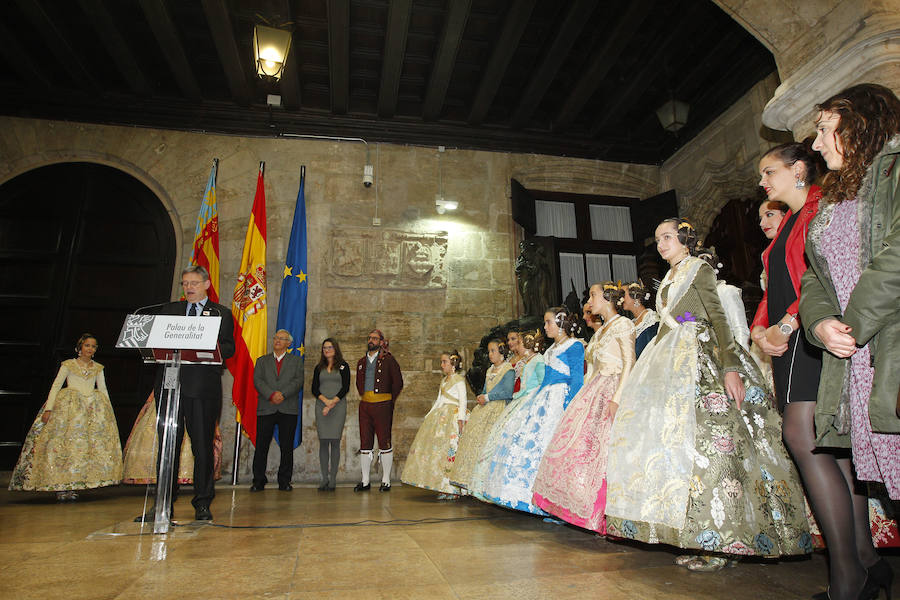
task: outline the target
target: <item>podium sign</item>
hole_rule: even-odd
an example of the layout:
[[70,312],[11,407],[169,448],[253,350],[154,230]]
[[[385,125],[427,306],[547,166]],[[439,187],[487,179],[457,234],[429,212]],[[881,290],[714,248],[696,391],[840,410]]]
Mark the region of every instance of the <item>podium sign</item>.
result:
[[116,348],[131,348],[140,350],[145,363],[172,363],[172,350],[180,350],[181,362],[195,364],[221,364],[222,360],[217,348],[218,333],[222,317],[216,316],[193,317],[174,315],[162,315],[128,314],[116,344]]
[[180,369],[183,364],[209,364],[220,365],[222,361],[217,342],[222,317],[210,315],[204,311],[204,317],[195,316],[128,314],[116,344],[116,348],[132,348],[140,351],[146,363],[156,363],[165,365],[161,395],[166,398],[165,411],[157,411],[158,424],[163,423],[159,457],[159,467],[155,505],[154,533],[168,533],[170,525],[175,453],[181,450],[175,448],[180,399]]

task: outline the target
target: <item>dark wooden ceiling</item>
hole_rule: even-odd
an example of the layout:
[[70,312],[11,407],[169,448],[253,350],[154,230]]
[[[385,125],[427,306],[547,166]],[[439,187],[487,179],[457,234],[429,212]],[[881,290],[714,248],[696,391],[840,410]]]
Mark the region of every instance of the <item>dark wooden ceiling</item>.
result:
[[[368,140],[574,156],[640,163],[661,163],[776,67],[770,53],[710,0],[132,0],[6,0],[0,4],[0,114],[250,135],[310,134],[364,137]],[[293,46],[282,82],[273,85],[255,78],[251,48],[253,23],[264,19],[272,24],[293,23]],[[671,96],[691,105],[689,123],[677,136],[663,130],[654,111]],[[281,94],[283,107],[272,109],[265,104],[267,93]]]

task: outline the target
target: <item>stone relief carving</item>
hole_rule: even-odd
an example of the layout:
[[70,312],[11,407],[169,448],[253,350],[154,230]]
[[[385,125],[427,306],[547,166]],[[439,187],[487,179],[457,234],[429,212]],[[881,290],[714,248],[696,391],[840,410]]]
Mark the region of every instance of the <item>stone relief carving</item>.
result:
[[336,287],[414,289],[435,289],[446,288],[447,280],[445,261],[448,245],[448,236],[445,232],[431,233],[419,233],[391,230],[373,230],[361,228],[343,228],[333,233],[331,259],[331,284]]

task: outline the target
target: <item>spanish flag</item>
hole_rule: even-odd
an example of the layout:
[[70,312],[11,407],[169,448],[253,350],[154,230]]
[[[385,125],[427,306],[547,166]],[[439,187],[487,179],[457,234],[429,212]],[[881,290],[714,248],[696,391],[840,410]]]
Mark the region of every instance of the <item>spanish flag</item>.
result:
[[218,159],[214,159],[206,188],[198,215],[190,264],[205,267],[209,273],[211,285],[208,291],[208,297],[214,302],[219,302],[219,240],[216,189],[216,182]]
[[266,271],[266,223],[264,177],[264,162],[260,162],[255,197],[246,235],[237,282],[233,294],[232,313],[235,320],[234,335],[236,343],[236,353],[226,363],[234,378],[232,397],[237,413],[236,419],[255,446],[257,397],[253,379],[255,362],[267,350]]

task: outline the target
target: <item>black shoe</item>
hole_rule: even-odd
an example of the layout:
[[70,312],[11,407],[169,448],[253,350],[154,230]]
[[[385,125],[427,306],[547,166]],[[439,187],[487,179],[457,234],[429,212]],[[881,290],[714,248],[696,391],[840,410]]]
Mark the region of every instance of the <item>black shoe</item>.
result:
[[369,491],[371,487],[371,484],[365,484],[365,485],[361,482],[354,487],[354,492]]
[[195,508],[195,520],[200,521],[209,521],[213,518],[209,507],[202,506]]
[[336,487],[335,484],[329,484],[326,489],[328,491],[335,491]]
[[265,484],[254,484],[256,483],[252,484],[250,488],[250,492],[259,492],[264,490],[265,486]]
[[329,487],[329,484],[327,483],[323,483],[317,488],[319,492],[320,491],[328,491]]
[[293,489],[292,484],[288,483],[283,485],[279,485],[279,490],[282,491],[290,491]]
[[391,489],[391,484],[387,483],[382,483],[380,486],[379,490],[382,492],[389,492]]
[[886,600],[891,600],[894,575],[893,571],[884,558],[880,558],[875,564],[867,569],[867,583],[871,582],[879,592],[879,596],[882,588],[885,592]]

